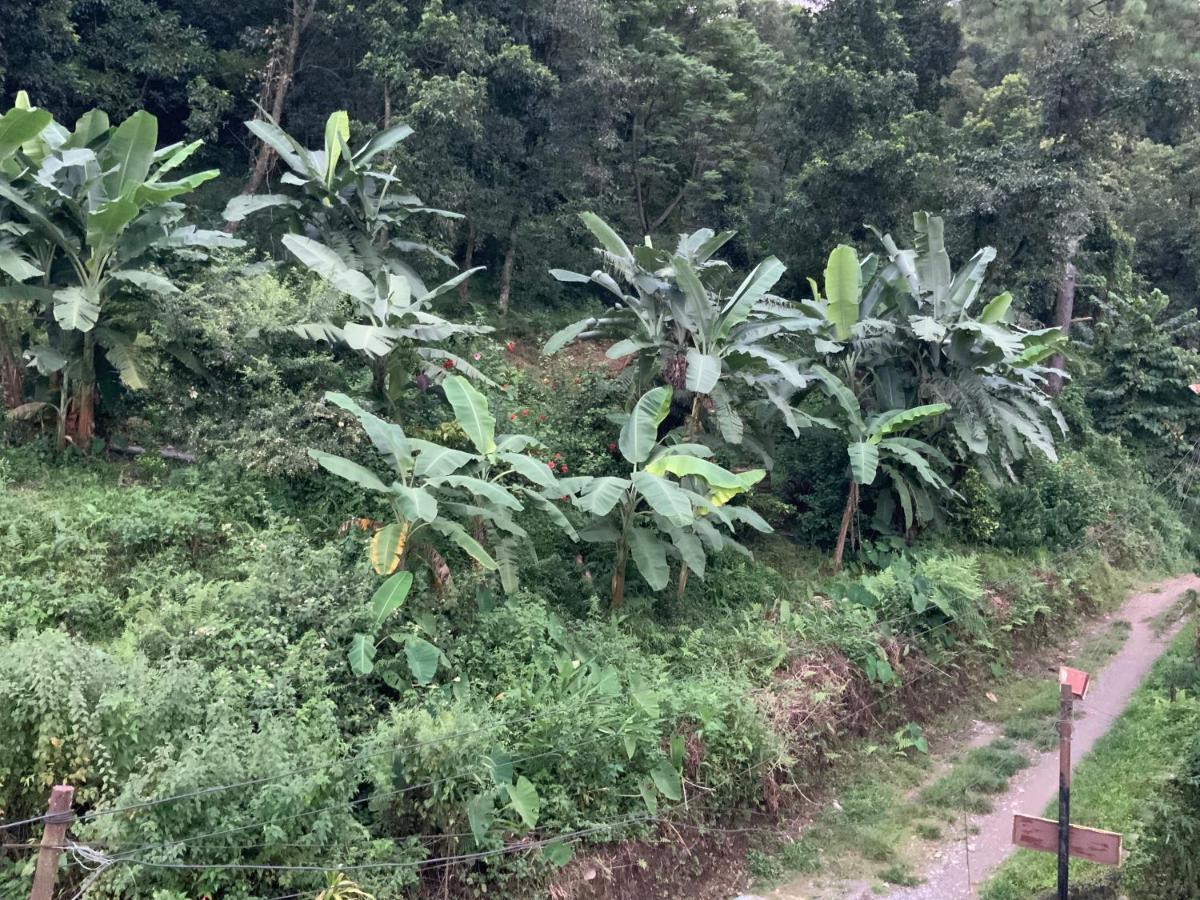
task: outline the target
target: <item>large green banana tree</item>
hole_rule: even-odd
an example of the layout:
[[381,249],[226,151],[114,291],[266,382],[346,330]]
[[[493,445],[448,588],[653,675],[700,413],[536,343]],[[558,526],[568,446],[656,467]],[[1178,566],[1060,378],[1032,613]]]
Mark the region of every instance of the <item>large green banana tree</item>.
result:
[[464,359],[437,345],[457,336],[486,334],[494,330],[489,326],[468,325],[449,321],[432,312],[433,303],[479,269],[467,270],[435,288],[427,289],[419,281],[415,284],[407,275],[378,271],[373,276],[347,265],[339,254],[320,242],[292,233],[283,237],[283,243],[301,264],[354,302],[354,316],[339,324],[330,321],[300,324],[293,328],[302,337],[344,345],[362,354],[371,368],[377,392],[390,402],[397,400],[416,363],[423,366],[430,381],[438,381],[449,368],[485,382],[490,380]]
[[812,370],[829,402],[826,416],[812,418],[813,424],[838,431],[846,441],[848,486],[846,502],[838,533],[833,562],[836,571],[842,565],[846,544],[860,500],[860,489],[873,484],[881,473],[887,477],[903,511],[906,529],[933,513],[928,491],[945,492],[950,490],[948,483],[933,467],[932,462],[949,465],[943,454],[925,441],[901,435],[904,431],[947,412],[949,407],[943,403],[893,409],[871,415],[865,414],[854,389],[857,369],[853,360],[847,360],[847,381],[822,366],[814,366]]
[[944,443],[961,462],[973,462],[992,478],[1033,449],[1055,459],[1054,425],[1065,434],[1066,424],[1043,388],[1051,370],[1042,363],[1060,349],[1066,340],[1058,328],[1023,328],[1014,322],[1013,296],[1005,291],[982,303],[978,298],[995,249],[983,248],[955,273],[945,246],[943,220],[922,212],[914,215],[915,246],[902,250],[890,235],[881,235],[884,259],[872,255],[860,261],[851,247],[839,247],[832,253],[826,273],[826,298],[816,298],[826,314],[827,330],[815,347],[830,360],[852,352],[871,371],[876,401],[882,409],[941,401],[951,406],[943,418]]
[[[571,537],[576,537],[574,526],[559,507],[577,487],[555,477],[548,464],[525,452],[539,443],[525,435],[496,435],[496,422],[486,398],[463,376],[453,375],[441,382],[457,423],[473,448],[472,452],[407,436],[401,425],[381,418],[341,393],[326,393],[326,401],[352,414],[360,423],[388,471],[386,477],[350,459],[311,449],[308,454],[325,470],[384,498],[393,517],[376,532],[369,547],[372,566],[380,576],[409,569],[412,559],[425,560],[439,583],[451,575],[444,556],[453,545],[485,570],[496,572],[506,593],[518,589],[517,564],[522,553],[535,553],[528,534],[514,518],[530,504],[546,514]],[[367,671],[376,648],[375,635],[357,635],[352,648],[352,664],[357,671]]]
[[[0,394],[6,409],[14,409],[24,402],[23,378],[18,361],[25,338],[32,327],[34,310],[31,297],[21,284],[44,274],[20,240],[30,230],[23,223],[12,220],[9,205],[0,200]],[[0,175],[14,176],[19,174],[21,167],[16,154],[23,145],[33,140],[50,124],[51,116],[47,111],[29,108],[27,98],[21,94],[17,106],[0,116]]]
[[428,291],[417,272],[402,258],[409,253],[425,253],[453,267],[455,263],[442,250],[404,234],[410,216],[424,214],[447,219],[461,219],[461,214],[429,207],[399,184],[393,165],[383,172],[378,163],[414,132],[407,124],[397,124],[379,133],[357,149],[350,148],[351,133],[348,112],[341,110],[331,113],[326,122],[323,148],[309,150],[268,116],[246,122],[246,128],[275,151],[286,168],[279,182],[289,190],[266,194],[241,194],[229,200],[223,216],[233,225],[267,208],[285,213],[292,232],[308,232],[338,253],[349,267],[375,275],[384,271],[409,277],[416,295]]
[[634,357],[638,392],[646,390],[658,375],[690,402],[688,439],[700,439],[706,430],[730,444],[742,444],[747,429],[742,412],[758,407],[781,413],[794,434],[803,418],[786,400],[812,380],[776,341],[789,334],[817,331],[821,324],[820,313],[807,304],[791,304],[770,293],[786,269],[774,256],[762,261],[738,283],[728,264],[713,257],[735,234],[707,229],[681,236],[674,250],[654,247],[649,241],[629,247],[600,217],[585,212],[580,218],[601,244],[595,249],[603,267],[587,275],[554,268],[550,273],[561,282],[596,284],[606,291],[613,310],[602,317],[589,317],[562,328],[548,340],[542,353],[550,356],[576,339],[603,338],[615,340],[605,353],[611,359]]
[[[177,199],[219,174],[214,169],[179,177],[174,171],[193,154],[201,142],[158,148],[156,117],[139,110],[114,128],[101,110],[84,113],[72,131],[46,117],[42,129],[14,147],[0,157],[0,198],[21,226],[16,238],[41,274],[34,288],[15,292],[40,304],[39,313],[46,329],[46,342],[29,347],[25,354],[34,368],[50,378],[57,393],[60,444],[69,439],[85,451],[93,435],[97,353],[101,351],[129,390],[145,387],[144,335],[155,315],[154,298],[179,290],[157,265],[170,252],[201,258],[205,249],[240,244],[225,234],[184,225],[185,206]],[[17,107],[32,111],[22,94]]]
[[721,533],[720,525],[732,533],[739,523],[767,533],[771,527],[750,508],[727,505],[729,500],[753,487],[766,473],[761,469],[733,474],[710,460],[711,449],[693,442],[668,443],[659,439],[658,431],[670,408],[673,388],[668,385],[651,389],[639,399],[623,425],[618,442],[619,451],[632,468],[628,476],[562,480],[579,496],[574,505],[597,519],[578,533],[588,542],[611,544],[615,549],[611,586],[611,609],[620,609],[624,603],[627,565],[630,557],[649,586],[658,592],[667,586],[670,576],[670,558],[679,559],[681,572],[691,570],[703,579],[708,553],[730,548],[749,554],[731,535]]

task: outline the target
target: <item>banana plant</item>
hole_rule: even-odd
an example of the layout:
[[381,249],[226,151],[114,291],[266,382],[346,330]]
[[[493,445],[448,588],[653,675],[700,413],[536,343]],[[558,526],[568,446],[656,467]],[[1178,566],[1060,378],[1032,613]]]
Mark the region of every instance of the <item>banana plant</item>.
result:
[[1041,364],[1064,346],[1065,338],[1058,328],[1026,329],[1013,323],[1013,296],[1006,291],[981,304],[978,299],[995,249],[985,246],[955,273],[945,247],[943,219],[920,211],[914,215],[915,246],[902,250],[890,235],[880,235],[886,259],[869,256],[859,262],[853,248],[840,246],[831,253],[825,281],[827,300],[816,299],[825,310],[827,326],[815,349],[831,358],[853,351],[872,372],[877,403],[882,407],[898,407],[929,400],[944,401],[952,407],[945,417],[946,442],[962,462],[973,462],[994,480],[996,462],[1011,473],[1010,464],[1035,449],[1055,459],[1055,438],[1050,422],[1065,434],[1067,424],[1042,388],[1051,369]]
[[748,405],[737,393],[746,385],[755,390],[750,402],[782,410],[787,425],[796,433],[800,425],[786,398],[811,381],[801,368],[770,342],[789,333],[815,331],[822,323],[809,307],[791,305],[770,293],[786,269],[774,256],[760,263],[735,287],[729,265],[712,257],[736,233],[703,229],[681,237],[673,251],[654,247],[649,239],[630,248],[609,225],[592,213],[583,213],[581,219],[601,244],[596,250],[603,267],[587,275],[554,268],[550,274],[563,283],[592,283],[607,290],[613,310],[605,316],[586,318],[563,328],[548,339],[542,353],[551,355],[578,338],[610,338],[616,340],[605,353],[611,360],[635,356],[638,389],[646,390],[658,373],[677,393],[690,395],[689,437],[695,439],[710,418],[715,419],[717,433],[728,444],[742,444],[746,426],[738,409]]
[[354,301],[355,318],[338,325],[328,321],[296,325],[294,329],[301,337],[344,345],[364,355],[372,371],[377,392],[390,402],[396,401],[410,373],[412,356],[421,362],[431,380],[437,380],[450,368],[487,383],[491,381],[463,358],[435,345],[453,337],[489,333],[493,328],[451,322],[431,312],[434,301],[454,288],[479,269],[467,270],[431,290],[403,274],[379,271],[373,276],[347,265],[340,255],[324,244],[300,235],[290,234],[281,239],[290,252],[309,270]]
[[770,532],[770,526],[752,509],[727,505],[730,500],[753,487],[766,473],[761,469],[734,474],[711,461],[712,450],[698,443],[663,443],[657,433],[670,408],[673,388],[668,385],[651,389],[639,399],[623,425],[618,442],[620,453],[632,468],[628,477],[604,477],[562,480],[580,493],[574,505],[598,519],[578,533],[586,541],[613,545],[616,551],[611,580],[611,609],[620,609],[624,602],[627,564],[630,556],[648,585],[657,592],[667,586],[670,576],[670,557],[679,559],[681,566],[704,578],[707,554],[730,548],[749,554],[743,546],[716,526],[720,525],[732,533],[737,524],[745,524],[762,532]]
[[309,231],[341,256],[348,267],[375,274],[385,272],[408,276],[417,295],[427,292],[417,272],[400,257],[418,251],[453,266],[454,262],[443,251],[402,234],[409,216],[425,213],[446,219],[462,219],[460,214],[429,207],[401,186],[392,165],[386,172],[377,168],[378,162],[414,132],[407,124],[397,124],[380,132],[356,150],[350,148],[351,133],[348,112],[339,109],[326,119],[323,149],[307,149],[268,115],[245,122],[247,129],[274,150],[286,168],[279,181],[292,190],[285,193],[243,194],[230,199],[223,215],[229,223],[238,223],[257,212],[273,208],[287,214],[293,232]]
[[[824,366],[813,366],[813,372],[830,403],[829,418],[813,418],[813,423],[840,432],[846,441],[848,468],[847,499],[838,533],[833,562],[836,571],[841,567],[848,535],[858,507],[861,488],[873,484],[881,472],[887,476],[903,510],[906,530],[932,513],[932,504],[926,488],[936,491],[950,491],[948,483],[932,466],[931,461],[949,465],[943,454],[925,441],[900,435],[903,431],[945,413],[949,408],[944,402],[892,410],[866,416],[852,387]],[[852,361],[846,368],[852,379],[855,368]]]
[[[441,382],[457,423],[476,451],[471,452],[407,436],[399,424],[382,419],[341,393],[327,392],[325,400],[355,416],[389,470],[387,477],[344,457],[310,449],[307,454],[328,472],[385,498],[393,518],[376,531],[368,547],[372,568],[383,577],[407,571],[414,557],[427,561],[436,581],[443,582],[450,576],[443,556],[452,544],[485,570],[497,573],[505,592],[518,589],[518,558],[533,548],[526,531],[514,519],[529,503],[543,511],[570,536],[577,536],[572,523],[557,505],[569,497],[571,486],[559,481],[547,464],[524,452],[539,442],[524,435],[498,435],[487,400],[464,376],[452,375]],[[378,641],[375,634],[358,634],[351,648],[351,664],[357,673],[369,673]],[[400,597],[399,582],[385,582],[375,600],[375,632],[403,600],[386,599]],[[388,583],[397,586],[385,592]]]
[[[49,340],[25,351],[34,369],[53,378],[59,395],[59,444],[66,442],[68,416],[75,420],[70,438],[85,451],[93,433],[97,351],[102,349],[127,389],[137,390],[146,386],[144,339],[155,313],[153,297],[178,291],[171,279],[153,268],[167,252],[203,259],[203,249],[241,245],[227,235],[182,224],[186,208],[178,199],[219,174],[215,169],[178,177],[174,171],[198,149],[200,141],[158,148],[156,118],[140,110],[113,128],[104,112],[95,109],[81,116],[72,132],[48,118],[41,130],[0,155],[0,196],[22,227],[15,237],[41,273],[40,283],[17,294],[40,302]],[[24,94],[18,96],[18,109],[32,110]]]

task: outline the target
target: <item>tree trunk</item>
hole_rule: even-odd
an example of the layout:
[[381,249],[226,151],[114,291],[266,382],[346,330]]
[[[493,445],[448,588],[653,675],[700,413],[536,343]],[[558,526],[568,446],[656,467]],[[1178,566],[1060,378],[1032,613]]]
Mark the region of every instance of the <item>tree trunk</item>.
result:
[[21,369],[13,352],[5,339],[2,328],[0,328],[0,395],[6,409],[11,409],[20,405],[23,401],[23,382]]
[[[1073,257],[1078,244],[1078,239],[1073,239],[1069,244],[1068,257],[1064,267],[1062,280],[1060,284],[1055,311],[1055,325],[1068,337],[1073,316],[1076,287],[1077,269],[1073,261]],[[1047,377],[1046,392],[1052,397],[1056,397],[1061,393],[1063,386],[1063,376],[1053,373]],[[1063,353],[1056,353],[1050,359],[1049,364],[1051,368],[1060,369],[1065,366],[1065,357]]]
[[75,395],[74,405],[75,421],[71,436],[77,450],[83,453],[89,453],[95,429],[95,397],[96,393],[95,360],[95,338],[94,331],[88,331],[84,335],[79,379],[75,387]]
[[[464,272],[472,267],[476,241],[477,237],[473,221],[468,220],[467,225],[468,229],[463,256],[462,268]],[[470,278],[460,283],[457,289],[461,300],[466,301],[468,298],[469,284]]]
[[[700,412],[704,395],[698,393],[694,395],[691,411],[687,421],[686,434],[688,442],[693,440],[699,432],[701,427]],[[690,571],[686,562],[682,562],[677,585],[677,598],[682,600],[685,595]]]
[[499,309],[501,315],[505,315],[508,311],[511,292],[512,273],[515,256],[516,228],[515,224],[510,228],[508,243],[503,262],[500,278]]
[[[263,77],[259,100],[260,107],[267,111],[276,124],[282,123],[286,99],[293,81],[301,39],[315,12],[317,0],[291,0],[288,16],[287,36],[285,40],[277,41],[270,54]],[[244,195],[256,194],[262,186],[274,162],[275,152],[268,144],[262,142],[259,147],[251,173],[242,191]],[[226,222],[225,231],[231,234],[237,230],[240,222]]]
[[628,554],[628,546],[623,534],[619,543],[614,565],[610,588],[611,592],[610,610],[614,611],[623,608],[625,587],[625,579]]
[[851,482],[835,548],[833,563],[835,573],[841,570],[847,538],[853,519],[853,515],[858,503],[858,486],[857,482]]

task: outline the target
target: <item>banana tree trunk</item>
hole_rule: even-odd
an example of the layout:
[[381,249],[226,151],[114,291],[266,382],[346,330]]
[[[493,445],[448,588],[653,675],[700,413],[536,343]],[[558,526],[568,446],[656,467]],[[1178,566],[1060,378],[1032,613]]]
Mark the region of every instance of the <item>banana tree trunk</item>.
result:
[[[687,439],[692,441],[699,432],[701,426],[700,415],[704,396],[698,393],[694,396],[686,430]],[[677,598],[681,600],[685,597],[690,570],[686,562],[682,562],[677,585]]]
[[614,611],[623,607],[625,590],[625,581],[628,556],[628,545],[624,535],[622,535],[619,542],[613,570],[610,588],[611,594],[610,611]]
[[859,495],[859,487],[857,483],[852,481],[848,493],[834,554],[833,565],[835,573],[841,570],[843,561],[845,546],[853,519],[853,514],[857,508]]
[[75,399],[74,403],[75,421],[71,436],[76,448],[84,453],[89,452],[95,429],[95,397],[96,393],[95,362],[95,336],[93,330],[84,333],[80,375],[75,386]]
[[2,341],[2,335],[0,335],[0,394],[6,409],[12,409],[20,405],[23,400],[23,383],[21,369],[9,346]]

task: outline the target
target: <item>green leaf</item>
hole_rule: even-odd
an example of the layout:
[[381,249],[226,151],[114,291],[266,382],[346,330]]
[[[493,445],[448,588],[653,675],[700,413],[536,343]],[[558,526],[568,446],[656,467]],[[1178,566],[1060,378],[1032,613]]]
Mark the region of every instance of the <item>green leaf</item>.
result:
[[413,134],[413,129],[406,124],[399,123],[377,134],[361,149],[354,155],[353,160],[357,166],[364,166],[376,156],[389,150]]
[[1011,306],[1013,298],[1011,294],[1006,291],[991,299],[982,310],[979,319],[981,323],[992,324],[1001,322]]
[[666,555],[666,544],[659,539],[656,532],[648,528],[634,527],[629,530],[629,540],[632,557],[639,571],[653,591],[663,590],[668,584],[670,571]]
[[375,647],[373,639],[370,635],[360,634],[355,634],[352,639],[348,657],[351,670],[355,675],[362,676],[369,674],[373,671],[373,662],[375,655]]
[[457,471],[469,463],[479,459],[477,455],[414,438],[408,440],[408,444],[417,454],[414,466],[414,474],[428,479],[433,479],[445,476]]
[[512,783],[514,771],[512,758],[509,754],[501,749],[497,748],[485,755],[484,762],[488,769],[494,784],[497,788]]
[[944,403],[922,405],[908,409],[893,410],[874,418],[868,425],[872,437],[877,440],[881,437],[904,430],[925,419],[938,416],[947,411],[950,407]]
[[679,455],[667,453],[650,461],[644,468],[645,472],[655,475],[670,473],[679,477],[698,476],[704,479],[712,487],[741,489],[745,487],[743,480],[737,475],[708,460],[688,455]]
[[111,278],[129,283],[149,291],[162,295],[169,295],[179,293],[179,289],[170,280],[163,276],[155,273],[139,270],[121,270],[110,273]]
[[438,515],[438,502],[432,494],[420,487],[410,487],[395,481],[391,486],[392,492],[397,499],[397,503],[405,519],[411,522],[421,521],[432,522],[436,520]]
[[657,440],[658,427],[670,410],[672,391],[671,386],[662,386],[648,391],[638,401],[620,433],[618,444],[623,456],[632,464],[640,464],[648,458]]
[[655,816],[658,811],[658,805],[657,794],[655,788],[655,782],[649,777],[644,777],[638,781],[638,790],[650,815]]
[[442,386],[447,398],[454,410],[456,420],[481,454],[486,456],[496,452],[495,431],[495,420],[490,411],[488,401],[466,378],[453,374],[444,380]]
[[825,292],[828,299],[827,316],[834,326],[836,338],[841,341],[850,339],[854,325],[858,319],[858,310],[861,293],[861,272],[855,248],[843,244],[835,248],[830,254],[825,272]]
[[607,359],[620,359],[638,352],[644,349],[652,348],[657,345],[649,342],[627,339],[623,339],[613,344],[606,350],[605,355]]
[[879,460],[878,445],[867,441],[850,444],[847,449],[852,473],[855,482],[861,485],[870,485],[874,480]]
[[42,270],[34,264],[33,260],[21,250],[13,246],[14,245],[6,240],[0,242],[0,271],[6,274],[15,281],[23,281],[42,274]]
[[693,572],[702,579],[705,575],[707,559],[703,546],[699,538],[689,531],[676,530],[671,533],[672,541],[684,564]]
[[385,619],[403,604],[412,588],[413,576],[410,571],[400,571],[391,576],[377,589],[372,598],[372,609],[374,620],[374,628],[378,629]]
[[553,842],[544,846],[542,850],[542,856],[548,861],[557,867],[561,868],[571,861],[574,853],[573,847],[570,843],[564,842]]
[[282,243],[304,266],[335,288],[357,299],[369,304],[376,298],[375,286],[366,275],[349,267],[336,252],[318,241],[296,234],[287,234],[282,239]]
[[631,251],[616,232],[598,216],[590,212],[580,213],[580,219],[610,254],[623,260],[632,261],[633,257]]
[[222,216],[225,221],[232,222],[240,222],[250,215],[263,209],[281,206],[286,206],[296,208],[300,206],[299,202],[288,196],[276,194],[239,194],[228,201]]
[[650,774],[656,788],[666,797],[670,800],[678,802],[682,799],[682,782],[680,774],[667,760],[663,760],[652,769]]
[[98,342],[105,348],[105,356],[118,372],[122,383],[131,390],[144,390],[148,386],[141,359],[133,340],[128,336],[106,329],[96,328]]
[[103,204],[96,211],[88,213],[86,223],[86,241],[92,248],[111,248],[130,223],[138,216],[140,210],[136,202],[129,198],[120,198]]
[[482,845],[494,820],[494,794],[489,791],[474,795],[466,802],[469,826],[477,847]]
[[16,149],[39,135],[53,119],[50,112],[43,109],[30,109],[12,108],[0,118],[0,161],[12,154]]
[[540,798],[535,787],[525,776],[519,776],[515,784],[506,785],[505,789],[508,794],[511,806],[517,813],[528,828],[535,828],[540,812]]
[[564,269],[553,268],[547,271],[557,280],[564,283],[591,283],[590,276]]
[[631,477],[635,487],[652,510],[674,524],[682,526],[690,524],[694,516],[691,502],[687,494],[679,486],[665,478],[645,471],[633,472]]
[[717,386],[721,373],[721,361],[717,356],[703,354],[695,348],[690,348],[687,353],[686,389],[701,394],[708,394]]
[[860,404],[852,392],[841,379],[820,365],[814,365],[811,369],[812,374],[820,380],[824,390],[841,408],[846,415],[854,433],[858,434],[865,431],[865,424],[862,419]]
[[344,110],[339,110],[330,114],[326,122],[324,134],[324,144],[326,167],[324,178],[327,187],[332,187],[335,173],[344,143],[349,140],[350,132],[348,113]]
[[96,325],[101,312],[99,292],[96,288],[75,286],[54,291],[54,317],[60,327],[68,331],[89,331]]
[[377,475],[359,464],[345,458],[313,449],[308,449],[308,456],[328,471],[344,479],[373,491],[388,492],[389,488]]
[[486,499],[497,506],[515,511],[521,511],[522,507],[519,501],[501,485],[471,476],[455,475],[449,475],[436,479],[436,484],[461,488]]
[[659,698],[646,682],[645,678],[636,672],[630,672],[629,679],[630,693],[636,704],[652,718],[657,719],[661,714]]
[[[710,321],[713,317],[714,309],[707,291],[691,263],[683,257],[677,256],[671,261],[676,275],[676,281],[686,300],[686,306],[694,322],[702,341],[707,343],[711,333]],[[689,361],[692,356],[689,351]]]
[[622,498],[625,492],[630,487],[631,482],[625,479],[609,476],[595,478],[585,487],[578,504],[580,508],[596,516],[603,516],[608,514]]
[[298,144],[275,122],[262,119],[255,119],[245,123],[248,130],[273,149],[294,172],[306,178],[317,178],[321,174],[314,171],[307,162],[308,152]]
[[553,334],[547,341],[542,350],[542,356],[550,356],[556,353],[566,345],[572,342],[582,333],[590,328],[596,322],[592,317],[568,325]]
[[386,457],[400,471],[406,473],[412,468],[412,452],[408,441],[401,427],[397,424],[388,422],[365,410],[356,402],[344,394],[337,392],[326,392],[325,397],[326,401],[347,411],[356,417],[378,451]]
[[436,674],[441,654],[437,647],[422,638],[411,634],[405,638],[405,657],[411,673],[417,682],[421,685],[428,685]]
[[99,153],[100,168],[107,173],[103,179],[105,193],[112,199],[128,195],[137,187],[145,182],[155,155],[158,133],[157,119],[145,110],[139,110],[126,119],[112,132],[111,136]]
[[557,480],[547,464],[524,454],[502,452],[498,453],[498,459],[507,464],[516,472],[529,481],[541,487],[549,489],[555,489],[559,486]]
[[786,266],[773,256],[758,264],[745,279],[734,294],[723,311],[720,321],[718,337],[726,337],[732,328],[747,319],[755,306],[775,285],[786,270]]
[[484,568],[490,571],[497,571],[498,565],[494,558],[460,525],[454,522],[442,520],[429,523],[432,528],[450,539]]

